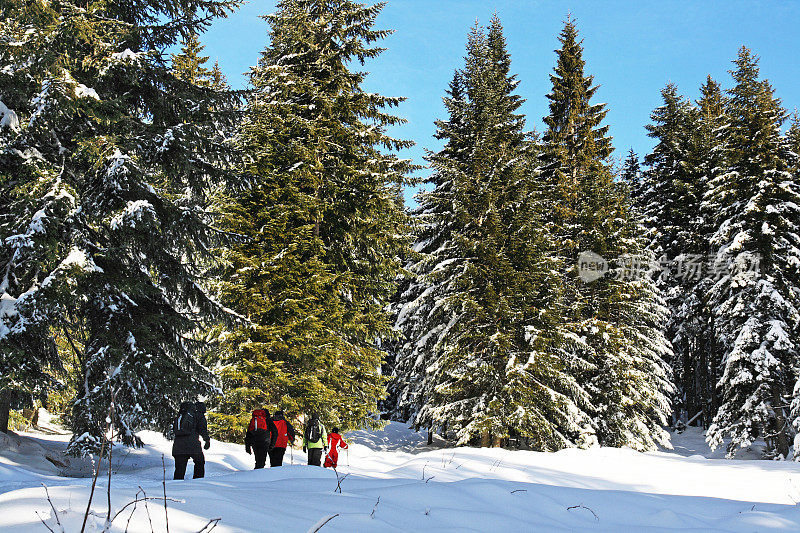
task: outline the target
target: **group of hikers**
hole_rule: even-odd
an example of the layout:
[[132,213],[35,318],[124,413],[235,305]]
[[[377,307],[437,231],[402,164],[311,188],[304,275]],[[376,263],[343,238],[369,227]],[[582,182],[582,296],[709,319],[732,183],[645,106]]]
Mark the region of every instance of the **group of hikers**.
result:
[[[194,478],[202,478],[205,474],[205,460],[203,449],[208,450],[210,446],[205,404],[201,402],[182,402],[173,425],[174,439],[172,452],[175,462],[174,479],[184,479],[189,458],[194,462]],[[265,468],[267,455],[270,460],[270,467],[282,466],[286,449],[294,444],[296,435],[294,427],[285,417],[283,411],[278,410],[272,417],[267,409],[256,409],[253,413],[245,433],[244,441],[246,453],[255,455],[255,469]],[[348,445],[340,434],[338,428],[334,427],[331,433],[327,433],[317,413],[313,413],[304,428],[302,450],[308,454],[308,465],[338,468],[339,449],[347,449]],[[323,466],[322,459],[323,450],[326,454]],[[200,438],[206,443],[201,446]]]

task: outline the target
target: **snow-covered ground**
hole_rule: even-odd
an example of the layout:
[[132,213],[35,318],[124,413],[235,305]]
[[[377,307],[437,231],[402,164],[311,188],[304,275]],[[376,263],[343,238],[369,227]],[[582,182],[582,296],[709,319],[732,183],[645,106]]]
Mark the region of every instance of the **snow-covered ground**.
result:
[[[283,467],[252,472],[253,461],[242,446],[215,442],[207,453],[207,476],[204,480],[166,481],[168,503],[170,532],[199,531],[211,518],[222,518],[215,531],[307,531],[336,514],[320,531],[649,531],[800,531],[800,465],[788,462],[711,459],[700,432],[693,428],[672,440],[677,451],[640,454],[631,450],[604,448],[543,453],[494,449],[448,448],[438,439],[432,449],[425,446],[425,435],[414,433],[394,422],[383,432],[355,432],[349,435],[352,446],[340,459],[341,494],[336,492],[337,478],[332,470],[303,465],[306,455],[296,450]],[[39,516],[55,531],[61,531],[41,485],[46,484],[64,531],[80,531],[91,479],[62,477],[58,474],[87,472],[87,466],[79,462],[57,465],[41,456],[49,453],[58,463],[68,436],[30,433],[0,442],[0,531],[47,531]],[[167,478],[171,477],[170,443],[157,433],[141,434],[147,445],[140,450],[115,449],[112,483],[112,514],[132,500],[140,487],[152,498],[162,494],[162,454],[166,457]],[[128,525],[132,505],[113,522],[113,531],[152,531],[165,531],[163,502],[151,501],[146,508],[138,504]],[[102,529],[107,509],[105,478],[100,478],[87,530]]]

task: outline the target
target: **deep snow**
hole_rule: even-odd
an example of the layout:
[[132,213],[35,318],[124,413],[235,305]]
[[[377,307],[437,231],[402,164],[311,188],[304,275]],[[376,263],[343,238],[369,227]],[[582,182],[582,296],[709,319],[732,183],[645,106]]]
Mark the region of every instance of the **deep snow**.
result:
[[[433,449],[425,447],[425,435],[412,432],[399,423],[391,423],[384,432],[355,432],[348,435],[352,447],[340,456],[341,494],[336,493],[336,475],[332,470],[305,466],[305,453],[294,451],[294,466],[287,451],[286,467],[252,471],[253,460],[242,446],[215,442],[207,453],[207,476],[204,480],[166,481],[167,496],[183,502],[169,502],[170,532],[198,531],[212,518],[222,518],[215,531],[305,531],[337,513],[320,531],[633,531],[800,531],[800,465],[788,462],[711,459],[700,432],[693,428],[681,435],[672,435],[676,452],[638,453],[632,450],[604,448],[543,453],[496,449],[448,448],[438,439]],[[0,531],[46,531],[36,512],[56,531],[60,531],[40,484],[45,482],[66,531],[79,531],[91,479],[61,477],[57,474],[87,468],[78,463],[59,467],[41,458],[42,448],[55,455],[65,444],[68,436],[28,433],[12,449],[0,442]],[[170,443],[157,433],[141,433],[147,445],[140,450],[115,449],[112,483],[112,507],[114,512],[132,500],[140,485],[151,497],[162,492],[162,453],[166,456],[167,478],[171,477]],[[128,531],[150,531],[148,511],[155,531],[164,531],[164,511],[162,501],[137,506]],[[101,529],[106,513],[106,480],[100,477],[89,526]],[[114,522],[114,531],[125,531],[131,507]]]

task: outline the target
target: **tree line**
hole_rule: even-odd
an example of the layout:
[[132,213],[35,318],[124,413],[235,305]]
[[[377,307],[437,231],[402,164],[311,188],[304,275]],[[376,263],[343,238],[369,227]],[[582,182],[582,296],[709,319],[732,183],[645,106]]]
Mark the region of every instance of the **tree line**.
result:
[[[291,413],[316,411],[340,427],[380,426],[377,412],[453,436],[461,443],[492,445],[516,441],[538,450],[604,445],[651,449],[668,441],[667,425],[679,421],[708,425],[712,444],[732,436],[732,448],[765,437],[771,454],[786,456],[800,407],[793,399],[798,365],[798,188],[800,125],[780,129],[787,117],[768,82],[759,79],[756,58],[744,47],[735,63],[733,88],[725,92],[709,78],[696,105],[668,85],[647,132],[658,142],[641,167],[636,153],[616,164],[603,105],[592,102],[597,88],[586,67],[577,27],[569,18],[560,33],[543,131],[528,130],[500,19],[469,31],[464,65],[455,71],[444,100],[447,116],[435,123],[443,148],[426,156],[432,172],[414,210],[404,208],[403,189],[417,183],[414,164],[397,153],[413,143],[389,136],[388,129],[405,121],[391,112],[404,100],[364,91],[360,66],[381,54],[380,42],[390,32],[373,27],[384,4],[366,5],[347,0],[282,0],[266,19],[270,39],[242,92],[230,89],[218,65],[208,68],[198,36],[215,19],[236,10],[239,0],[140,0],[134,3],[10,0],[0,10],[0,413],[32,397],[66,395],[72,452],[89,453],[99,448],[111,398],[122,442],[136,445],[138,429],[168,430],[179,402],[192,396],[211,398],[210,427],[221,438],[236,438],[251,409],[271,405]],[[674,275],[674,265],[711,257],[699,276]],[[656,276],[633,267],[671,262]],[[582,270],[589,251],[601,271]]]

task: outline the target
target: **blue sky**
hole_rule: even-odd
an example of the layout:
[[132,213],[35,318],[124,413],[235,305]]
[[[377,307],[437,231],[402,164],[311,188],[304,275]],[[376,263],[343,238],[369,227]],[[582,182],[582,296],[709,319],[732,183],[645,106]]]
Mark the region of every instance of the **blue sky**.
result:
[[[418,144],[404,155],[421,164],[425,149],[438,149],[432,121],[445,115],[441,99],[454,70],[462,66],[467,32],[476,19],[485,25],[494,11],[501,17],[512,58],[512,69],[521,81],[518,92],[526,101],[522,110],[528,116],[528,128],[542,129],[542,116],[548,113],[546,95],[550,90],[549,76],[555,63],[556,39],[568,11],[576,20],[582,36],[587,69],[600,86],[595,101],[608,103],[607,123],[614,138],[615,157],[622,158],[631,147],[642,156],[653,146],[644,129],[652,109],[660,104],[660,89],[671,80],[686,97],[697,98],[699,86],[709,73],[727,88],[731,85],[728,71],[740,45],[746,45],[761,57],[761,76],[770,79],[789,111],[800,106],[800,2],[795,0],[775,1],[581,1],[389,0],[376,25],[396,32],[382,43],[389,50],[365,66],[370,73],[365,90],[409,98],[397,112],[410,122],[392,131],[395,136],[414,140]],[[240,89],[246,82],[245,73],[268,43],[267,24],[257,16],[274,11],[274,2],[253,0],[227,19],[216,22],[201,38],[212,61],[217,59],[232,85]]]

